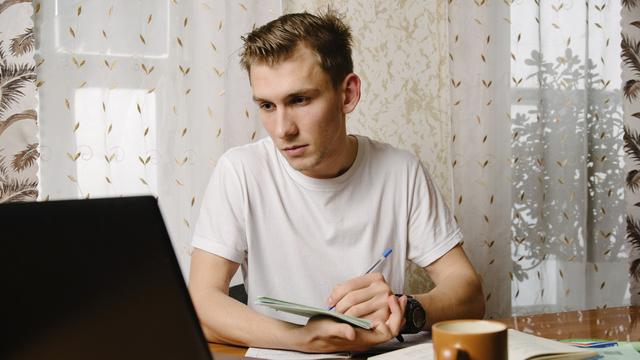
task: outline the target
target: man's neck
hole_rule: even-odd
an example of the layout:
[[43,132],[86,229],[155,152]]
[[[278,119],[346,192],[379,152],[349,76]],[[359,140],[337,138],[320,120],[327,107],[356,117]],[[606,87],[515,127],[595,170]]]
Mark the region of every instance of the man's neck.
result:
[[309,177],[320,179],[329,179],[337,177],[348,171],[353,164],[357,156],[358,146],[357,138],[354,136],[345,135],[344,141],[344,145],[339,148],[342,150],[338,150],[323,159],[322,167],[317,167],[310,171],[301,170],[301,173]]
[[357,156],[358,148],[358,142],[356,136],[347,135],[347,141],[348,145],[347,146],[348,150],[346,153],[348,154],[347,161],[344,162],[348,165],[341,168],[335,176],[337,177],[343,174],[349,170],[355,161]]

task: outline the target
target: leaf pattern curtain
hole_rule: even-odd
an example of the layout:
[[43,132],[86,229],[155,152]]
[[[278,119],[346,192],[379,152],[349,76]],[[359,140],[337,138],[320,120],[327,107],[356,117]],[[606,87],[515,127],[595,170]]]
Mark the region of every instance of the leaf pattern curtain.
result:
[[449,5],[449,25],[451,117],[453,132],[451,138],[454,193],[454,211],[456,219],[463,229],[465,250],[482,278],[488,316],[509,315],[511,310],[510,297],[511,288],[508,274],[511,268],[510,251],[510,231],[511,182],[509,174],[510,132],[508,117],[509,109],[509,6],[501,2],[473,3],[465,1],[451,1]]
[[482,0],[471,2],[451,0],[449,9],[450,31],[453,160],[456,216],[466,235],[465,245],[483,278],[489,317],[621,305],[629,302],[624,216],[622,122],[620,82],[620,3],[601,1],[513,1],[493,2]]
[[624,96],[623,100],[625,129],[624,137],[625,149],[627,154],[625,170],[627,171],[626,181],[627,213],[627,237],[630,249],[629,272],[631,303],[640,305],[640,172],[640,107],[640,1],[623,1],[622,20],[622,58],[624,63],[622,68],[623,90]]
[[31,201],[37,198],[37,160],[38,156],[37,143],[37,130],[35,106],[36,82],[34,55],[34,43],[32,14],[33,8],[29,1],[5,1],[0,3],[0,202]]
[[38,46],[37,69],[40,107],[41,199],[80,198],[142,194],[157,195],[183,271],[187,273],[191,237],[206,184],[220,154],[229,147],[246,143],[264,136],[253,106],[247,77],[238,65],[238,55],[241,44],[240,36],[281,14],[279,1],[217,1],[149,0],[77,1],[44,1],[35,3]]

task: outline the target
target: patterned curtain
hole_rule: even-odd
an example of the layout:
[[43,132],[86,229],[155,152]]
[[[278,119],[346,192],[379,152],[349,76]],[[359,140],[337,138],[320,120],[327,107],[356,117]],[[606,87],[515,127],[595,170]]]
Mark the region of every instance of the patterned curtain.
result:
[[465,243],[484,281],[489,317],[621,305],[629,301],[626,271],[628,261],[624,233],[623,155],[620,80],[620,5],[614,2],[596,1],[578,2],[476,1],[450,1],[451,88],[454,156],[453,160],[456,215],[467,235]]
[[454,1],[449,4],[450,89],[452,106],[451,117],[453,127],[451,164],[453,171],[455,220],[463,227],[464,247],[482,278],[487,304],[487,314],[491,317],[498,315],[509,315],[511,310],[510,298],[511,284],[508,274],[511,270],[510,247],[511,231],[510,227],[511,187],[509,159],[510,155],[509,90],[509,6],[502,2],[473,3],[466,1]]
[[252,102],[247,77],[238,64],[238,53],[241,46],[240,36],[281,14],[279,1],[162,1],[150,0],[76,1],[46,1],[36,4],[35,19],[38,43],[37,69],[40,105],[41,199],[78,198],[140,194],[154,194],[158,197],[184,273],[188,271],[191,233],[196,220],[205,186],[220,154],[229,147],[246,143],[263,136]]
[[33,21],[32,20],[33,8],[30,1],[6,1],[0,1],[0,202],[28,201],[35,200],[37,196],[37,174],[38,170],[37,129],[35,106],[36,82],[34,51]]
[[[284,4],[284,13],[307,11],[312,13],[326,9],[329,5],[346,16],[346,21],[351,27],[354,39],[353,56],[355,71],[362,79],[362,98],[356,110],[347,120],[348,131],[373,138],[413,152],[422,160],[445,197],[450,199],[451,185],[449,158],[449,142],[450,138],[448,84],[447,73],[448,59],[447,42],[446,3],[442,1],[415,1],[401,2],[377,0],[370,1],[286,0]],[[423,292],[432,285],[421,269],[411,266],[406,277],[405,292]]]
[[627,216],[626,220],[627,226],[627,238],[630,246],[629,269],[631,303],[640,305],[640,171],[640,86],[640,1],[630,1],[623,1],[622,18],[622,58],[624,63],[622,68],[623,90],[624,96],[623,100],[625,129],[624,136],[625,149],[627,154],[626,161],[626,168],[627,174],[626,178]]

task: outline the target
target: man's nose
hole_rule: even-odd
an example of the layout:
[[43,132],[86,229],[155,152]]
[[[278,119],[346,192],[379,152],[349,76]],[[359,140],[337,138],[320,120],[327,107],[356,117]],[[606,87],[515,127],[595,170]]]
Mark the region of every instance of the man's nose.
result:
[[275,133],[277,137],[282,138],[289,138],[296,135],[298,131],[297,126],[292,116],[286,109],[281,109],[283,110],[278,110],[276,118],[276,124]]

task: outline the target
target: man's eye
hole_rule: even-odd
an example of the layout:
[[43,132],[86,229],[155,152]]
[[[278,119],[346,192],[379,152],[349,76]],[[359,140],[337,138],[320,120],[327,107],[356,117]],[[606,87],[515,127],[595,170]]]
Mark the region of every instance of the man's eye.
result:
[[306,97],[298,96],[293,98],[292,101],[293,104],[302,104],[306,103],[308,99]]
[[273,104],[269,103],[261,103],[260,106],[261,109],[265,110],[269,111],[267,110],[272,110],[273,108]]

